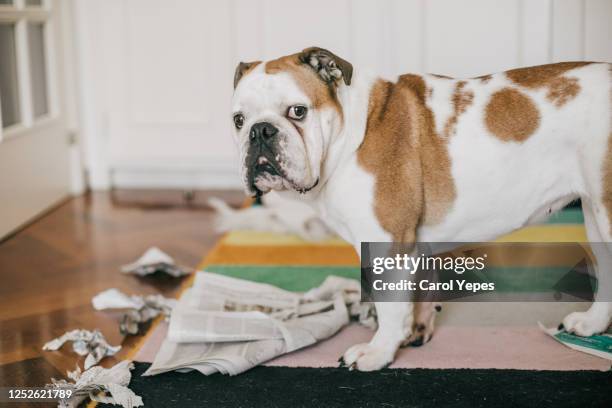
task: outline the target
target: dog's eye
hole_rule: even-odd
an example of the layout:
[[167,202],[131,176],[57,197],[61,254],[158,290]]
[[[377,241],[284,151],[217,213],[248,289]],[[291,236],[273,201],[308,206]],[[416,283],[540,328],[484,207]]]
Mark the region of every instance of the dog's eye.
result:
[[288,108],[287,116],[291,119],[297,120],[301,120],[305,117],[307,113],[307,109],[305,106],[301,105],[295,105]]
[[233,117],[234,124],[237,129],[241,129],[243,127],[244,123],[244,116],[241,114],[235,114]]

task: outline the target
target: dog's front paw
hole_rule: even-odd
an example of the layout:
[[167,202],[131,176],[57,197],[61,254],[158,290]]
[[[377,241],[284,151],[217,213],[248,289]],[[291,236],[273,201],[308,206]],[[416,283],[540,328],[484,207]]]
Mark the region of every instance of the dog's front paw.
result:
[[354,368],[361,371],[372,371],[381,369],[386,367],[392,362],[396,350],[392,348],[386,348],[378,346],[375,346],[369,343],[363,343],[352,346],[348,349],[340,360],[341,364],[349,367],[350,369]]
[[609,324],[608,316],[588,311],[586,312],[574,312],[565,317],[562,324],[566,331],[577,335],[586,337],[606,331]]

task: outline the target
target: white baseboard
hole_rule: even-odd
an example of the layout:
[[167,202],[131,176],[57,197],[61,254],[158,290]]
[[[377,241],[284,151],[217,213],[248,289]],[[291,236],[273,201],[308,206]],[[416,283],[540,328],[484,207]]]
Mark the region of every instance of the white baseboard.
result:
[[170,163],[157,162],[153,163],[116,163],[111,166],[111,186],[116,188],[179,189],[242,189],[242,184],[239,177],[237,166],[233,160],[206,160],[204,164],[185,161]]

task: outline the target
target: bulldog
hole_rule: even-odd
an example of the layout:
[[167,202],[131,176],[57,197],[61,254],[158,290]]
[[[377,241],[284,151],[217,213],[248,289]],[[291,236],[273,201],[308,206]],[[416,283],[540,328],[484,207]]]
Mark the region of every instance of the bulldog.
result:
[[[588,238],[592,242],[612,242],[612,65],[607,63],[567,62],[519,69],[468,79],[455,79],[440,75],[404,74],[391,81],[353,68],[351,64],[328,50],[315,47],[265,62],[240,63],[235,72],[232,114],[235,139],[240,151],[241,176],[248,193],[255,196],[274,190],[307,201],[330,227],[359,251],[361,241],[428,242],[483,242],[540,220],[574,200],[581,198]],[[381,369],[391,363],[398,348],[407,341],[426,342],[433,332],[433,304],[375,303],[379,326],[370,342],[351,346],[342,357],[346,365],[364,371]],[[612,294],[612,270],[598,270],[598,292],[589,311],[569,314],[562,323],[567,330],[585,337],[606,330],[612,317],[612,302],[601,293]],[[593,249],[599,265],[611,265],[612,247]]]

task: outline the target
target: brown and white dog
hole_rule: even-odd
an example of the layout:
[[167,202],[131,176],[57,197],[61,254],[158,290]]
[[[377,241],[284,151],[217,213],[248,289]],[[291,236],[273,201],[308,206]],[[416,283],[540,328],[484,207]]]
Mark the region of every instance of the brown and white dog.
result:
[[[586,228],[590,242],[612,242],[612,65],[607,63],[568,62],[520,69],[469,79],[454,79],[442,76],[405,74],[392,81],[354,70],[350,63],[322,48],[312,48],[268,62],[241,63],[236,70],[232,108],[236,140],[240,151],[242,176],[249,195],[277,190],[309,202],[328,225],[360,251],[360,241],[484,242],[547,216],[578,197],[582,199]],[[360,370],[375,370],[390,364],[400,344],[414,337],[417,326],[427,342],[433,328],[433,314],[430,307],[415,311],[412,303],[376,303],[379,327],[371,342],[350,347],[343,356],[345,363]],[[612,293],[612,270],[598,270],[598,296],[588,312],[568,314],[563,323],[567,330],[586,336],[606,330],[611,321],[612,303],[600,293]],[[599,266],[612,264],[612,247],[595,250]]]

